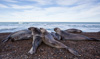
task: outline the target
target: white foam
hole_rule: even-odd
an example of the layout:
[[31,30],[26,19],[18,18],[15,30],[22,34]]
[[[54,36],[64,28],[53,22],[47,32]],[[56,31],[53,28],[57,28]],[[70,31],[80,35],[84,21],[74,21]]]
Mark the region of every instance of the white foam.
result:
[[62,28],[60,29],[65,30],[70,28],[74,28],[79,29],[85,32],[96,32],[100,31],[100,24],[72,24],[68,23],[70,24],[66,23],[48,23],[44,22],[46,23],[42,23],[36,22],[38,23],[31,23],[33,22],[29,23],[30,22],[26,23],[22,22],[24,23],[16,23],[18,24],[11,23],[6,25],[4,24],[0,25],[0,32],[12,32],[20,30],[29,28],[30,27],[36,27],[41,28],[41,27],[46,29],[50,32],[54,30],[53,29],[56,27]]

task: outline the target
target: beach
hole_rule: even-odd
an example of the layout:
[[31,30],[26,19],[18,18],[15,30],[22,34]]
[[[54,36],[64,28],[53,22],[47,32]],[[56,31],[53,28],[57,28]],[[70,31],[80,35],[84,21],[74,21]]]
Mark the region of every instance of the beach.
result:
[[[62,40],[58,40],[61,42],[70,47],[74,49],[80,54],[82,55],[78,57],[79,56],[75,56],[73,55],[65,49],[59,49],[51,47],[43,43],[38,47],[40,48],[38,48],[36,53],[32,55],[30,54],[28,54],[28,52],[30,49],[32,45],[32,39],[28,40],[24,40],[18,41],[13,42],[9,41],[5,43],[2,43],[1,41],[5,39],[10,33],[0,33],[0,55],[0,59],[100,59],[100,41],[76,41]],[[77,34],[81,34],[89,37],[92,38],[100,39],[100,32],[85,32],[81,33],[75,33]]]
[[0,59],[100,59],[100,0],[0,0]]

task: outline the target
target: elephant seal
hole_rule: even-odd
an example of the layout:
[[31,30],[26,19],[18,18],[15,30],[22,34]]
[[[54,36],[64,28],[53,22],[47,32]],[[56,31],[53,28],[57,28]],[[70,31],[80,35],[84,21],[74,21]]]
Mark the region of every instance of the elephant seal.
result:
[[60,29],[61,28],[54,28],[54,31],[61,36],[63,40],[92,40],[99,41],[99,39],[92,38],[86,37],[87,36],[77,34],[69,33]]
[[61,40],[61,36],[59,34],[52,32],[51,31],[51,35],[55,38],[53,39],[60,40]]
[[31,37],[31,31],[27,29],[23,30],[21,30],[14,32],[9,35],[8,36],[6,39],[2,41],[3,43],[9,40],[13,41],[26,39],[30,39]]
[[38,47],[41,43],[42,42],[42,38],[40,36],[41,34],[40,29],[39,29],[35,27],[29,27],[31,28],[27,28],[32,31],[33,40],[31,49],[30,49],[28,53],[33,54],[35,53]]
[[68,29],[64,31],[66,31],[70,33],[82,33],[82,30],[76,29],[72,28],[74,29]]
[[76,56],[80,56],[77,52],[69,47],[58,41],[54,39],[52,35],[43,28],[40,28],[41,34],[42,32],[41,38],[42,36],[42,41],[46,44],[52,47],[59,48],[65,48],[66,49],[70,52]]

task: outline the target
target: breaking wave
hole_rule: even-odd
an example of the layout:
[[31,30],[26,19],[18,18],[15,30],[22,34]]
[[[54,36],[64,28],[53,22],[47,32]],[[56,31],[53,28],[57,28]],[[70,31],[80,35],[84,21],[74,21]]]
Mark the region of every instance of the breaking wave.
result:
[[3,32],[12,32],[24,29],[27,29],[29,27],[38,27],[38,28],[42,27],[48,30],[49,32],[54,31],[52,30],[56,27],[62,28],[60,29],[64,30],[71,28],[74,28],[79,29],[85,32],[96,32],[100,31],[100,23],[83,23],[79,22],[81,23],[77,22],[2,22],[4,23],[0,22],[0,33]]

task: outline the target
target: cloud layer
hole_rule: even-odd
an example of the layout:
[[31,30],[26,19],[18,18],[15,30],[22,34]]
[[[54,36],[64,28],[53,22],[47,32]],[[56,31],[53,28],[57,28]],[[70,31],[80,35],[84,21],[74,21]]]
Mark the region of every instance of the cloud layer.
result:
[[[85,1],[81,0],[20,0],[22,1],[14,0],[2,0],[0,1],[4,3],[0,3],[0,8],[2,13],[0,15],[0,20],[1,22],[5,22],[6,20],[6,22],[10,21],[8,22],[13,21],[11,22],[16,21],[20,21],[25,22],[23,21],[31,22],[35,21],[36,22],[45,22],[43,21],[49,22],[47,21],[54,22],[100,22],[100,1],[98,0],[83,0]],[[6,14],[4,13],[6,10]]]

